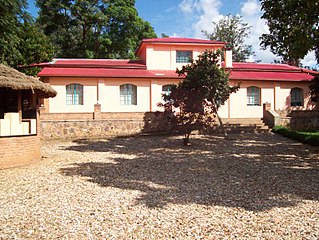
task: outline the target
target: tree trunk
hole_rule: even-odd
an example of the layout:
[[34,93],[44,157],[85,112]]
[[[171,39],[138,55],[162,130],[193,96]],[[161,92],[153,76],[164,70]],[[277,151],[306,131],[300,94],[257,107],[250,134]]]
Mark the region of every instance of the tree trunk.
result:
[[190,133],[188,133],[184,135],[183,142],[184,146],[189,146],[190,145],[189,141]]
[[[216,112],[216,113],[219,123],[220,126],[225,139],[228,139],[228,136],[225,130],[224,126],[220,117],[217,111]],[[217,110],[217,105],[214,99],[213,98],[212,102],[215,106]]]
[[217,112],[216,114],[219,121],[220,126],[225,139],[228,139],[228,136],[225,130],[224,126],[220,117]]

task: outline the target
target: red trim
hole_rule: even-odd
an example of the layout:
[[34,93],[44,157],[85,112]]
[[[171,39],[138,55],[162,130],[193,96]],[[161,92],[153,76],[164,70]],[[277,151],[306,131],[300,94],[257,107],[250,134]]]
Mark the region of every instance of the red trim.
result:
[[183,78],[178,76],[175,71],[152,70],[132,69],[119,69],[97,68],[45,68],[37,75],[40,77],[90,77],[90,78],[94,77],[117,78],[174,78]]

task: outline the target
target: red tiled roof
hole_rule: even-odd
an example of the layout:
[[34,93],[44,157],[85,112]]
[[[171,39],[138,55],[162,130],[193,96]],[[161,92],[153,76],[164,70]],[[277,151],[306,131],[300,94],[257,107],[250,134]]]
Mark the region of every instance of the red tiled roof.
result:
[[136,49],[136,53],[138,53],[144,44],[179,44],[200,45],[209,45],[213,46],[214,45],[219,47],[223,47],[226,43],[227,42],[214,41],[206,39],[186,38],[169,37],[167,38],[161,38],[143,39],[141,42],[137,50]]
[[48,63],[43,63],[35,64],[32,66],[45,67],[60,67],[58,68],[64,67],[68,68],[70,67],[93,68],[91,67],[98,68],[137,68],[146,69],[146,65],[140,60],[130,60],[124,59],[120,60],[116,59],[56,59],[52,62]]
[[[37,75],[41,77],[47,76],[68,77],[94,77],[119,78],[123,77],[142,78],[183,78],[178,76],[174,70],[169,70],[165,71],[161,70],[147,70],[145,65],[141,61],[135,60],[124,60],[102,59],[58,59],[51,63],[42,64],[41,66],[45,68]],[[304,73],[302,69],[284,64],[268,64],[246,63],[239,63],[233,62],[233,68],[228,69],[231,71],[230,79],[237,80],[241,80],[258,81],[262,80],[269,81],[309,81],[313,79],[313,76],[307,73]]]
[[313,79],[313,76],[300,72],[276,72],[266,71],[262,72],[254,71],[231,71],[230,75],[230,79],[237,80],[253,80],[257,81],[261,80],[270,81],[309,81]]
[[182,78],[177,75],[175,71],[171,70],[164,71],[162,70],[158,70],[132,69],[123,69],[101,68],[63,68],[53,67],[55,68],[46,67],[37,75],[40,77],[54,77],[52,76],[59,77],[95,77],[118,78],[124,78],[122,77],[133,78]]
[[260,63],[245,63],[233,62],[233,68],[231,69],[242,70],[263,70],[263,71],[267,70],[272,71],[276,71],[280,70],[281,72],[282,70],[289,71],[299,71],[300,73],[300,68],[292,66],[285,64],[278,64]]
[[276,64],[246,63],[242,63],[234,62],[232,68],[230,68],[231,73],[230,78],[235,80],[254,80],[259,81],[257,80],[276,81],[309,81],[313,79],[313,76],[303,72],[301,68],[296,67],[285,64]]
[[216,45],[214,44],[223,45],[227,43],[225,42],[216,41],[205,39],[187,38],[167,37],[169,38],[158,38],[146,39],[142,40],[141,44],[144,43],[178,43],[203,44],[211,44]]

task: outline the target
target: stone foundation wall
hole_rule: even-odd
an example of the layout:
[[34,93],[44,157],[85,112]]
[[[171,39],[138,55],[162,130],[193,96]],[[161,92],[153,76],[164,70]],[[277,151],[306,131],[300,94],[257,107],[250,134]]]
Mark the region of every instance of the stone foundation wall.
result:
[[0,137],[0,169],[9,168],[27,165],[36,162],[40,160],[40,137],[37,135],[28,135],[24,136],[20,136]]
[[142,133],[159,132],[168,131],[167,127],[168,125],[167,120],[162,112],[148,112],[144,113],[103,113],[98,117],[104,119],[85,119],[86,115],[82,116],[82,119],[72,120],[77,115],[69,114],[70,120],[65,120],[68,114],[62,114],[59,120],[59,114],[47,114],[44,119],[41,117],[40,123],[41,139],[64,139],[87,138],[98,138],[110,136],[121,136]]
[[293,111],[289,113],[290,120],[289,127],[296,130],[304,130],[315,131],[319,131],[319,111],[317,110],[308,110],[306,111]]
[[41,138],[46,139],[64,139],[87,138],[94,138],[110,136],[115,136],[136,134],[141,132],[144,126],[143,121],[123,120],[83,120],[61,121],[49,121],[43,120],[40,122],[41,130]]

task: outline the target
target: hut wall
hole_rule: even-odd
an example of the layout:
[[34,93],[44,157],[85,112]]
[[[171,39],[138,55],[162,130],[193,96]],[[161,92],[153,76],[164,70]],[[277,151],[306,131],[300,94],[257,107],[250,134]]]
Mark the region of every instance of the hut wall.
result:
[[0,137],[0,169],[15,167],[26,165],[36,162],[40,160],[40,139],[39,135],[32,135],[34,136],[29,136],[7,137]]

